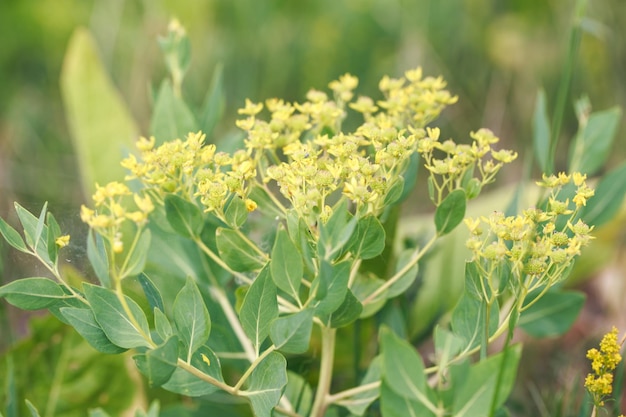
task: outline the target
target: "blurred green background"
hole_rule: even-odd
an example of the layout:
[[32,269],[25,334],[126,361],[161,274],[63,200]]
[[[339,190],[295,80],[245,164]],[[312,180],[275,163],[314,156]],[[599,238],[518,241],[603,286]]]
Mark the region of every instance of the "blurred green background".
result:
[[[78,177],[78,168],[61,97],[59,79],[68,41],[77,27],[87,27],[95,37],[103,63],[144,135],[149,133],[153,91],[167,74],[156,38],[165,34],[168,22],[174,16],[185,26],[192,46],[192,62],[182,89],[187,103],[200,107],[216,66],[222,63],[224,71],[225,114],[215,131],[216,138],[233,133],[236,111],[247,97],[257,101],[274,96],[299,101],[310,88],[325,89],[328,82],[349,71],[360,78],[359,92],[375,96],[382,75],[399,76],[407,69],[421,65],[427,75],[442,75],[460,102],[446,110],[439,122],[444,136],[462,140],[473,130],[487,126],[503,139],[503,146],[518,150],[522,157],[531,153],[532,119],[537,90],[544,87],[552,111],[566,56],[575,2],[554,0],[313,0],[170,0],[3,0],[0,4],[0,215],[14,224],[13,200],[37,213],[45,200],[67,231],[84,230],[77,215],[80,204],[86,201]],[[626,8],[621,0],[590,1],[582,25],[584,29],[565,115],[559,160],[565,160],[567,145],[578,128],[572,102],[587,94],[595,111],[616,105],[626,108]],[[29,261],[0,245],[0,284],[34,269]],[[1,304],[0,352],[7,347],[15,335],[24,333],[25,319]],[[621,125],[608,169],[626,157],[625,125]],[[80,240],[71,244],[68,259],[80,266],[85,257]],[[504,184],[519,179],[522,163],[503,171]]]

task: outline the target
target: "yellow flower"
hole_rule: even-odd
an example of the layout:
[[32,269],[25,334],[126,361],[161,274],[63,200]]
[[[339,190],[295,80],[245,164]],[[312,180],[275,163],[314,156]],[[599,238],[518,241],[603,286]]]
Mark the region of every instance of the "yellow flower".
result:
[[251,212],[257,209],[257,204],[254,200],[248,199],[246,199],[245,202],[246,208],[248,212]]
[[55,244],[60,248],[62,248],[68,245],[70,241],[70,235],[64,235],[59,237],[55,240]]
[[603,398],[612,393],[613,374],[612,373],[622,359],[620,352],[621,346],[618,342],[618,330],[614,326],[609,333],[605,334],[600,343],[600,350],[593,348],[587,352],[587,358],[591,360],[591,365],[593,373],[588,374],[585,380],[585,386],[591,395],[596,406],[600,406],[604,405]]

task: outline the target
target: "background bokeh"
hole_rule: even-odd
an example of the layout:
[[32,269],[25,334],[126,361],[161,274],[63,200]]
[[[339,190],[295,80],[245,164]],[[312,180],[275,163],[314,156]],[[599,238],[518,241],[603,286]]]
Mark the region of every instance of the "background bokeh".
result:
[[[185,26],[192,45],[192,62],[182,90],[187,102],[200,106],[216,65],[224,65],[225,113],[214,135],[227,136],[234,128],[235,113],[246,97],[259,101],[273,96],[298,101],[309,88],[324,89],[329,81],[348,71],[361,79],[359,90],[369,95],[376,91],[378,80],[385,74],[399,76],[407,69],[422,65],[426,74],[443,76],[460,101],[446,111],[439,123],[444,135],[460,139],[482,126],[490,128],[510,147],[519,151],[522,157],[530,152],[534,104],[538,89],[545,88],[551,112],[566,56],[568,37],[574,13],[575,1],[551,0],[513,0],[505,2],[492,0],[212,0],[208,1],[180,0],[3,0],[0,4],[0,215],[14,225],[13,200],[37,213],[45,200],[66,229],[81,228],[77,209],[85,200],[78,178],[78,170],[61,97],[59,80],[64,54],[71,35],[77,27],[87,27],[96,39],[102,60],[143,133],[148,134],[152,102],[152,91],[167,74],[156,38],[166,32],[168,21],[175,16]],[[561,136],[562,156],[578,127],[572,101],[587,94],[595,111],[618,105],[626,108],[626,8],[621,0],[603,0],[588,3],[583,33]],[[0,283],[7,282],[33,266],[0,244]],[[25,325],[1,303],[0,352]],[[620,124],[615,149],[607,169],[626,158],[625,125]],[[521,173],[521,163],[503,173],[504,183],[515,181]],[[80,242],[73,243],[70,257],[81,263]]]

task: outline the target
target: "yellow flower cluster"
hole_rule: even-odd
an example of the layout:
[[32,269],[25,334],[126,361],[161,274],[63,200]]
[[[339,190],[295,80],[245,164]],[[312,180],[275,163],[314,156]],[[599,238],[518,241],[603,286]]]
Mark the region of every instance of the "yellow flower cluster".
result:
[[[430,179],[429,179],[431,198],[436,205],[440,204],[447,194],[455,189],[464,188],[469,198],[474,198],[486,184],[493,182],[496,175],[503,165],[514,161],[517,157],[517,153],[507,150],[494,150],[491,146],[500,140],[489,129],[482,129],[471,133],[472,144],[457,144],[451,140],[439,142],[440,132],[438,128],[434,129],[427,129],[427,136],[418,144],[418,151],[422,156],[425,162],[425,166],[430,172]],[[479,177],[474,179],[474,172],[477,168]],[[491,159],[483,160],[488,154]]]
[[505,217],[503,213],[495,212],[490,216],[477,219],[464,219],[472,235],[467,242],[467,247],[473,252],[473,256],[482,270],[483,276],[492,276],[494,271],[501,265],[508,264],[512,273],[532,289],[545,285],[551,285],[564,277],[563,273],[579,254],[582,247],[587,245],[592,238],[589,233],[593,230],[580,219],[575,220],[579,208],[578,204],[571,205],[568,198],[564,201],[558,198],[562,188],[573,180],[579,191],[576,195],[592,195],[594,191],[586,185],[584,176],[579,174],[567,175],[562,173],[557,176],[545,177],[539,184],[551,190],[545,210],[538,208],[526,209],[521,215]]
[[[110,182],[104,186],[96,185],[96,191],[92,197],[96,209],[91,209],[85,206],[81,206],[81,219],[108,240],[114,253],[119,253],[123,252],[122,229],[123,223],[128,220],[132,221],[139,228],[143,227],[147,221],[148,214],[154,210],[154,206],[149,196],[141,196],[137,194],[133,194],[125,184],[118,182]],[[123,201],[125,197],[132,195],[137,209],[134,211],[127,211],[128,205]]]
[[154,138],[149,139],[141,138],[137,145],[141,153],[141,161],[132,155],[122,161],[122,165],[131,172],[127,179],[140,179],[154,200],[162,202],[166,193],[176,193],[193,202],[197,197],[207,212],[216,212],[219,218],[225,202],[233,192],[246,201],[246,205],[252,212],[256,207],[256,203],[247,199],[250,181],[256,178],[256,168],[247,151],[240,150],[231,155],[224,152],[217,152],[214,144],[204,145],[205,135],[199,132],[188,134],[185,141],[178,139],[164,143],[156,148]]
[[603,397],[612,394],[613,372],[622,359],[620,352],[621,346],[618,342],[618,331],[614,326],[611,331],[604,336],[600,343],[600,350],[593,348],[588,351],[586,356],[591,362],[593,373],[588,374],[585,380],[585,386],[593,398],[594,405],[599,407],[604,405]]
[[[311,89],[304,103],[289,103],[275,99],[266,101],[265,105],[248,101],[239,113],[247,116],[236,124],[246,132],[245,144],[251,158],[255,160],[264,183],[275,181],[282,194],[300,215],[312,223],[318,220],[324,221],[333,213],[326,201],[337,189],[356,206],[356,211],[378,214],[386,203],[385,199],[393,187],[398,185],[412,155],[417,149],[419,141],[425,138],[425,124],[437,117],[445,106],[456,101],[444,88],[446,84],[439,78],[422,78],[421,69],[406,72],[404,77],[397,79],[383,78],[379,84],[385,98],[375,104],[373,99],[361,96],[352,102],[359,79],[347,74],[328,84],[334,95],[332,100],[323,92]],[[364,122],[351,133],[341,132],[341,126],[346,116],[346,106],[364,115]],[[269,121],[258,117],[264,107],[270,112]]]

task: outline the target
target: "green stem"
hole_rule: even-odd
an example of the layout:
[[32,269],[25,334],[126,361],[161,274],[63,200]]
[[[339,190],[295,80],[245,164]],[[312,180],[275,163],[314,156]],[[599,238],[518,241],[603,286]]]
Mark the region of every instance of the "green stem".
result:
[[312,417],[323,417],[329,404],[329,396],[331,384],[334,358],[334,354],[336,335],[336,329],[321,326],[322,338],[320,373],[315,398],[310,415]]
[[435,234],[426,244],[425,246],[420,249],[416,249],[415,253],[412,259],[400,270],[388,280],[363,300],[362,303],[364,306],[372,302],[387,289],[401,278],[417,263],[430,248],[434,244],[438,237],[439,236]]
[[266,350],[261,354],[260,354],[256,360],[254,360],[239,380],[233,388],[236,394],[238,394],[241,388],[245,382],[260,363],[271,353],[277,348],[273,345]]
[[344,399],[352,397],[361,393],[366,392],[373,389],[379,388],[381,384],[381,381],[375,381],[370,383],[336,393],[327,397],[327,401],[329,404],[336,403]]

